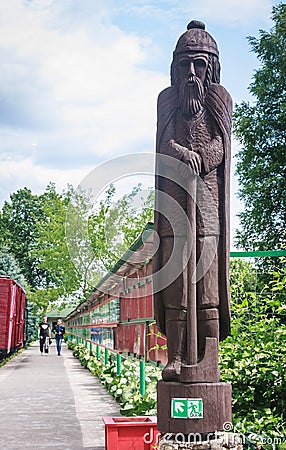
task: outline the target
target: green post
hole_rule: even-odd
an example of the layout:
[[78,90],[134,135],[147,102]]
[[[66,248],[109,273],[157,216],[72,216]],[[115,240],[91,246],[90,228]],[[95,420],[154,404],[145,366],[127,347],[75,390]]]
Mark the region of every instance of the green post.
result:
[[85,348],[89,347],[88,346],[88,344],[87,340],[84,340],[85,344]]
[[145,372],[145,362],[144,360],[140,360],[140,393],[141,395],[145,395],[146,391]]
[[117,375],[121,375],[121,354],[117,353]]
[[101,349],[99,345],[96,345],[96,358],[99,359],[100,357],[100,355]]
[[108,363],[108,351],[105,347],[105,355],[104,359],[105,361],[105,365],[109,364]]
[[90,343],[89,348],[91,354],[92,352],[92,341],[90,341],[89,345]]

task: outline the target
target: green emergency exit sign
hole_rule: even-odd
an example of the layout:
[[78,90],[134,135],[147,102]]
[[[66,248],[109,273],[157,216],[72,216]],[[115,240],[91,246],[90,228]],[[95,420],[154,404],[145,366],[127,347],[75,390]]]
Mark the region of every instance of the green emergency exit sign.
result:
[[178,398],[173,398],[171,405],[171,418],[179,418],[198,419],[203,418],[203,403],[202,399]]

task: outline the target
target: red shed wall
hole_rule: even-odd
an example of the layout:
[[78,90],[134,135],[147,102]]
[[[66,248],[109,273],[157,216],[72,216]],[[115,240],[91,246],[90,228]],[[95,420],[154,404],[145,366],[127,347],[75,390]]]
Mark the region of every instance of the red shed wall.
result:
[[5,278],[0,278],[0,350],[3,351],[9,352],[11,344],[11,326],[10,321],[11,311],[12,289],[12,280]]
[[15,349],[23,346],[24,320],[25,298],[25,294],[22,288],[14,280],[7,278],[0,278],[0,349],[1,353],[9,353]]

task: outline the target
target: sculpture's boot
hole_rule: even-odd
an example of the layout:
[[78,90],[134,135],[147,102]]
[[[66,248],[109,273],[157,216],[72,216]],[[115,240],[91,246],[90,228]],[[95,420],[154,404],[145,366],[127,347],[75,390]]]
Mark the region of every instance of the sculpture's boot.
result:
[[198,310],[198,353],[199,361],[202,361],[205,351],[205,337],[215,337],[219,342],[219,312],[217,308],[209,308],[207,309],[202,309]]
[[179,381],[180,378],[181,366],[185,353],[186,341],[186,320],[181,320],[186,318],[186,312],[178,310],[168,310],[166,314],[166,331],[168,347],[168,362],[162,372],[162,377],[164,381]]

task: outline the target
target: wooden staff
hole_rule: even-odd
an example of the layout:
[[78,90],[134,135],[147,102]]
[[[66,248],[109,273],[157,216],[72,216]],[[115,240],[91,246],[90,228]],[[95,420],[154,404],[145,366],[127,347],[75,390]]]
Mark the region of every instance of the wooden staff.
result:
[[196,278],[195,274],[196,268],[196,207],[197,181],[197,175],[192,174],[189,184],[189,191],[187,203],[187,213],[189,221],[188,234],[187,234],[190,258],[189,258],[187,266],[187,281],[188,285],[187,294],[187,365],[197,365],[198,352],[197,343],[197,311],[196,288]]

